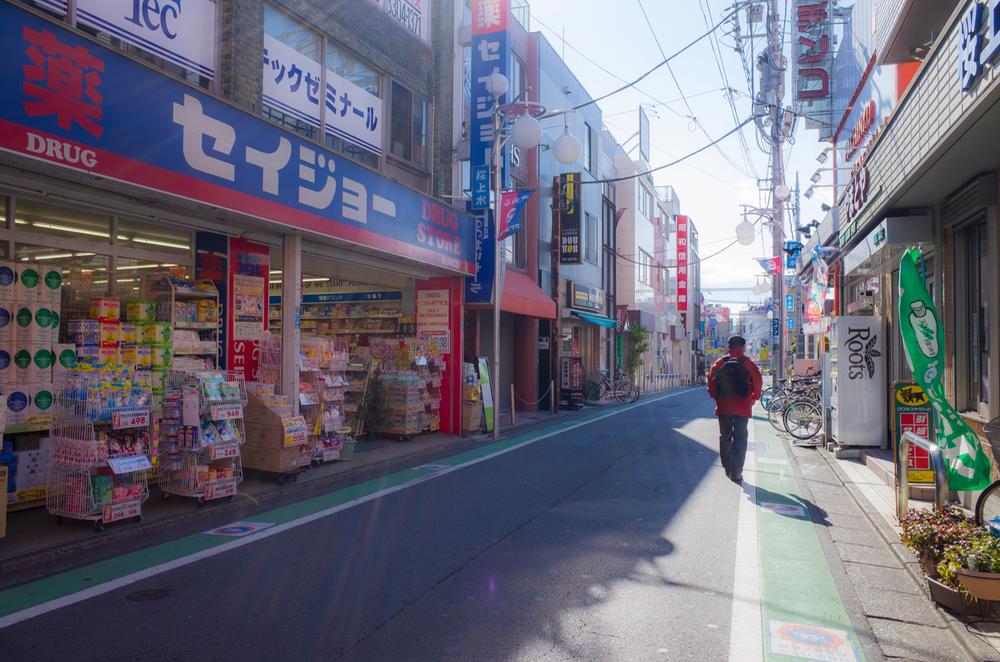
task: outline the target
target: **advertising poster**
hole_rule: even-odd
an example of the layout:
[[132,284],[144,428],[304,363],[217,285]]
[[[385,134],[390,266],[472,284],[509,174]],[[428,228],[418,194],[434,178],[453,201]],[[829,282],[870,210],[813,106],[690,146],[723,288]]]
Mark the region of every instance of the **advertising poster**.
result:
[[579,183],[581,178],[580,173],[567,173],[559,176],[560,193],[559,197],[560,217],[560,264],[580,264],[582,260],[581,245],[581,195]]
[[[896,381],[893,385],[893,437],[894,449],[893,456],[896,460],[898,469],[898,453],[896,449],[902,436],[909,431],[927,440],[933,440],[932,408],[926,394],[920,386],[911,381]],[[926,450],[911,443],[908,450],[908,479],[911,484],[917,483],[934,484],[934,474],[929,454]]]
[[440,353],[445,354],[450,352],[449,297],[449,290],[418,290],[416,294],[416,319],[417,333],[420,340],[436,345]]
[[227,316],[227,334],[226,369],[244,373],[245,381],[258,381],[260,335],[267,329],[268,305],[269,247],[237,238],[229,238],[229,271],[227,304],[231,313]]

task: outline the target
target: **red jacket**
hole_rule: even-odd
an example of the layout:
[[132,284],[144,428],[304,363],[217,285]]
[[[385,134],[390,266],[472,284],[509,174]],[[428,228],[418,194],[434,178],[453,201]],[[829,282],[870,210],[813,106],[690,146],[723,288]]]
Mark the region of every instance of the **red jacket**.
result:
[[[717,373],[721,368],[727,356],[723,356],[712,364],[708,378],[708,389],[712,398],[716,400],[716,415],[731,415],[747,417],[752,416],[752,409],[754,404],[760,397],[763,382],[761,373],[756,365],[747,356],[744,360],[744,364],[752,379],[752,387],[750,393],[745,397],[734,396],[722,397],[716,392],[715,379]],[[728,356],[745,356],[744,351],[741,347],[740,349],[730,349]]]

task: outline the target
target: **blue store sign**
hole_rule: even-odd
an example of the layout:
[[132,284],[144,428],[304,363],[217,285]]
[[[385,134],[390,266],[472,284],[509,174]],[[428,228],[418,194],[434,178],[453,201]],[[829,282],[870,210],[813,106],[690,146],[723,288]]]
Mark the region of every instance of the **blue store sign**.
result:
[[485,212],[475,217],[476,226],[475,239],[475,274],[466,278],[465,299],[467,303],[492,303],[495,273],[495,257],[496,245],[492,212]]
[[475,273],[475,222],[470,216],[382,176],[198,90],[156,72],[60,26],[5,3],[0,3],[0,37],[8,53],[0,62],[0,89],[6,102],[0,105],[0,149],[27,157],[225,209],[297,229],[313,232],[466,275]]

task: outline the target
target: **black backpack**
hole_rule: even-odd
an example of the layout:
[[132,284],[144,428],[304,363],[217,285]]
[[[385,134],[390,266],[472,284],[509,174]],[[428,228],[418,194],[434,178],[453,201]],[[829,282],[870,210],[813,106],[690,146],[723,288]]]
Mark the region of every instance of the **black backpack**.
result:
[[746,357],[727,356],[716,373],[715,380],[716,393],[723,397],[745,397],[749,395],[750,391],[751,376],[744,363]]

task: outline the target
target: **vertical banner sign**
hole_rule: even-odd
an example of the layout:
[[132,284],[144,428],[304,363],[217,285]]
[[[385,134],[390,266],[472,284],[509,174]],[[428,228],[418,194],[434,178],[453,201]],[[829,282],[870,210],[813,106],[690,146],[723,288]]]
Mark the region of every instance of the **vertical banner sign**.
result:
[[260,338],[267,328],[268,308],[269,247],[237,238],[229,238],[229,268],[228,297],[226,369],[243,373],[246,381],[258,382]]
[[677,263],[677,308],[680,313],[685,313],[689,310],[688,301],[688,277],[689,255],[688,247],[689,229],[689,221],[687,216],[677,215],[676,247]]
[[521,191],[506,191],[501,194],[499,229],[498,241],[501,241],[522,230],[523,224],[520,214],[524,206],[533,193],[532,189]]
[[898,317],[905,353],[916,382],[921,386],[938,415],[939,427],[936,431],[937,443],[943,455],[947,471],[949,488],[954,491],[972,491],[984,489],[990,482],[990,460],[984,452],[978,437],[947,400],[941,380],[945,357],[945,343],[944,330],[918,264],[922,257],[919,249],[909,249],[901,258],[899,274],[899,302]]
[[[896,471],[900,471],[897,447],[903,434],[911,432],[925,439],[932,440],[932,410],[928,398],[921,387],[910,381],[895,381],[893,385],[893,454],[896,465]],[[908,448],[907,466],[909,483],[934,484],[934,474],[929,454],[926,450],[912,444]]]
[[567,173],[559,176],[560,193],[559,197],[560,211],[560,264],[580,264],[582,259],[581,248],[581,192],[580,187],[581,173]]
[[[508,76],[509,47],[508,18],[510,11],[510,0],[472,0],[472,45],[471,49],[472,101],[470,164],[474,174],[477,167],[488,165],[492,162],[493,127],[492,114],[494,100],[487,88],[488,78],[493,72]],[[499,103],[505,103],[505,97],[501,97]]]
[[495,273],[495,253],[497,246],[493,231],[492,212],[488,212],[475,217],[475,276],[469,276],[465,278],[465,297],[466,303],[492,303]]
[[795,26],[793,30],[792,58],[793,110],[806,119],[806,128],[820,130],[820,140],[828,140],[833,136],[834,130],[831,76],[832,62],[832,30],[829,0],[795,0]]
[[490,381],[490,371],[487,357],[478,357],[478,367],[481,389],[481,394],[484,410],[485,420],[487,432],[492,432],[494,428],[494,415],[495,409],[493,399],[492,389]]

